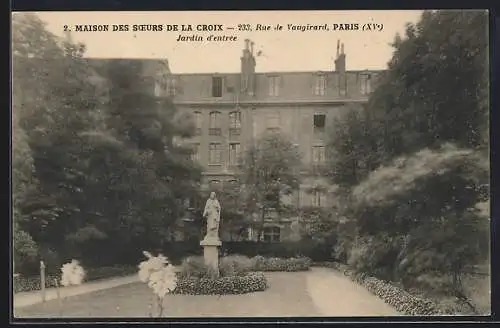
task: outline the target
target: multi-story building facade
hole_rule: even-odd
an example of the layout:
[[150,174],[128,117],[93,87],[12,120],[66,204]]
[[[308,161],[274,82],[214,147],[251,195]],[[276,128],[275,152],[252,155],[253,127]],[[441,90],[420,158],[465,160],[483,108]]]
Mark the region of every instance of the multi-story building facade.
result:
[[[314,167],[323,165],[326,159],[325,148],[329,128],[334,118],[353,105],[366,103],[381,71],[346,71],[346,57],[343,44],[337,43],[337,55],[333,67],[317,71],[256,73],[256,56],[253,50],[253,43],[246,39],[241,59],[241,70],[236,73],[172,74],[168,89],[178,109],[192,113],[196,128],[196,135],[187,142],[193,146],[193,156],[204,168],[203,188],[210,190],[217,190],[226,183],[234,183],[234,174],[239,158],[264,131],[278,129],[289,137],[291,142],[295,144],[303,156],[304,169],[301,188],[291,200],[300,207],[317,206],[324,206],[329,203],[328,184],[322,177],[314,174]],[[267,240],[293,239],[297,237],[297,231],[291,228],[298,218],[284,218],[282,222],[272,221],[264,232]]]
[[[333,119],[355,105],[364,105],[373,90],[382,71],[365,70],[359,71],[346,71],[346,56],[343,45],[337,43],[337,56],[332,66],[316,71],[282,72],[256,72],[257,57],[249,40],[245,40],[245,46],[242,53],[240,71],[235,73],[197,73],[179,74],[171,73],[167,60],[127,59],[131,65],[140,65],[142,73],[142,85],[159,97],[171,97],[178,110],[191,113],[195,124],[195,137],[183,141],[193,147],[193,158],[204,167],[202,189],[216,191],[226,184],[235,184],[235,174],[240,158],[261,134],[269,130],[279,130],[287,136],[303,156],[303,166],[300,190],[287,200],[299,207],[325,207],[331,202],[330,185],[315,169],[325,164],[326,158],[325,147]],[[300,235],[299,217],[269,219],[264,232],[264,239],[271,241],[297,239]],[[99,59],[92,61],[100,76],[106,76],[106,63],[116,59]],[[250,229],[246,238],[255,239],[255,233]]]

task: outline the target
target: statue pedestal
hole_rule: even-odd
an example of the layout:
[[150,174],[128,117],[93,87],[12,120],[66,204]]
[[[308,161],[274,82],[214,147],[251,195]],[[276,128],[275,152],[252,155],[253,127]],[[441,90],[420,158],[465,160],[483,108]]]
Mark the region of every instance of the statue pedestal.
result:
[[214,270],[214,273],[218,275],[219,259],[219,254],[218,249],[222,244],[219,238],[206,236],[199,244],[204,248],[204,261],[206,265]]

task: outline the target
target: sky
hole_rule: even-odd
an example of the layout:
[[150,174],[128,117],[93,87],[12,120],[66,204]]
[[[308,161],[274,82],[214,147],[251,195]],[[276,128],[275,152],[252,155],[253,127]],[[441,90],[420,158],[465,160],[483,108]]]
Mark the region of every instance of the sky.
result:
[[[87,44],[87,57],[114,58],[149,58],[168,59],[170,67],[173,73],[239,72],[240,68],[240,60],[245,38],[251,39],[254,43],[255,52],[260,51],[262,55],[257,57],[256,72],[275,71],[290,71],[333,70],[338,40],[344,43],[347,70],[384,69],[392,54],[393,49],[390,45],[397,33],[404,34],[405,24],[418,21],[421,11],[393,11],[259,11],[147,12],[40,12],[36,14],[47,24],[47,29],[58,36],[63,36],[65,24],[73,31],[76,25],[97,24],[115,24],[129,25],[140,24],[173,25],[190,24],[195,29],[198,24],[223,24],[223,32],[130,31],[126,32],[71,32],[73,40]],[[177,41],[179,34],[186,36],[195,34],[206,38],[210,35],[224,35],[237,37],[236,41],[219,42]],[[357,24],[361,27],[367,23],[382,25],[382,30],[372,31],[332,31],[333,24]],[[288,24],[313,25],[327,24],[331,31],[287,31]],[[254,31],[257,24],[274,26],[278,23],[284,27],[282,31]],[[251,24],[252,32],[238,31],[238,24]],[[229,30],[225,28],[234,26],[235,30]]]

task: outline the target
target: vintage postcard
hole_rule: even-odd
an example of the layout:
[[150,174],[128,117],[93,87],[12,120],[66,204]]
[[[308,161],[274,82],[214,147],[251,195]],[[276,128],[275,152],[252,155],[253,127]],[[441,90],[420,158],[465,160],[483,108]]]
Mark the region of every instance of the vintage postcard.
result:
[[468,10],[433,10],[425,11],[381,11],[17,12],[12,13],[13,222],[13,305],[15,318],[100,318],[331,317],[475,315],[490,315],[489,70],[488,12]]

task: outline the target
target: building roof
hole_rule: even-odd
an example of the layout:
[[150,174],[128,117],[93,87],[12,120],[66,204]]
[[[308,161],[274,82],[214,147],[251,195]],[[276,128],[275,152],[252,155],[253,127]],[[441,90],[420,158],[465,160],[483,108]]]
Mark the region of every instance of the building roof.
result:
[[153,77],[159,73],[170,73],[169,63],[167,59],[136,58],[97,58],[85,58],[90,63],[98,70],[104,66],[111,62],[123,62],[138,63],[142,65],[142,71],[144,76],[149,76]]

